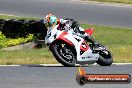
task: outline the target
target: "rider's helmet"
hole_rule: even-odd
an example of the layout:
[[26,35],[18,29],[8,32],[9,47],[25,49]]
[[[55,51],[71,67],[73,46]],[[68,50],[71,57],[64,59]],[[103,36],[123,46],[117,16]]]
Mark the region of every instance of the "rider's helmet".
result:
[[44,23],[47,28],[57,24],[57,17],[56,16],[52,14],[50,14],[46,15],[46,17],[44,19]]

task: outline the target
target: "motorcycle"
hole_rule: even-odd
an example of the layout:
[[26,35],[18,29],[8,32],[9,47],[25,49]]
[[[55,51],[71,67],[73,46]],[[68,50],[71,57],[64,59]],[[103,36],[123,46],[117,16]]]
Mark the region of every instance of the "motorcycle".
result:
[[[72,34],[72,32],[70,30],[66,31],[61,30],[61,31],[57,29],[58,25],[56,25],[54,29],[48,29],[47,34],[45,38],[45,43],[49,45],[49,50],[51,51],[58,62],[65,66],[75,66],[75,64],[79,64],[83,65],[88,64],[92,64],[96,63],[100,65],[101,66],[109,66],[111,65],[113,61],[111,53],[105,46],[99,43],[98,46],[97,50],[92,44],[88,44],[84,39],[75,34]],[[93,32],[93,29],[86,29],[85,32],[87,33],[91,36]]]

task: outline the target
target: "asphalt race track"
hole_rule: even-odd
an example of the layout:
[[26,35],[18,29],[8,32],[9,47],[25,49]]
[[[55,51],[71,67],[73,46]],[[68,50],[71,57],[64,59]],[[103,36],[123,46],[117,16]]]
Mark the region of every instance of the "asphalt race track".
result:
[[[86,84],[83,86],[78,85],[76,81],[77,67],[63,67],[59,66],[43,67],[37,66],[39,67],[33,67],[21,66],[19,67],[0,67],[0,88],[132,88],[132,83],[128,84]],[[93,66],[84,67],[84,68],[88,74],[96,74],[94,73],[101,74],[128,74],[132,75],[132,65],[113,65],[109,67]]]
[[[132,26],[132,7],[130,6],[121,6],[109,5],[97,4],[85,3],[68,0],[0,0],[0,14],[9,14],[21,16],[36,17],[42,18],[45,15],[49,12],[51,12],[55,14],[60,18],[64,18],[68,17],[73,18],[81,22],[87,22],[85,23],[104,25],[127,27],[131,28]],[[71,67],[53,66],[49,67],[39,66],[34,67],[30,66],[31,67],[25,66],[19,66],[21,67],[15,66],[11,67],[7,66],[0,66],[0,88],[132,88],[132,83],[128,84],[87,84],[83,86],[78,85],[76,81],[76,79],[77,67]],[[94,73],[101,74],[128,74],[132,75],[132,65],[113,65],[109,67],[98,66],[94,65],[96,66],[92,66],[84,67],[86,71],[90,74]]]
[[120,27],[132,27],[132,7],[130,6],[109,5],[99,4],[83,3],[76,0],[0,0],[0,14],[11,14],[15,15],[26,16],[31,17],[29,16],[43,18],[43,16],[47,14],[49,12],[53,13],[57,16],[61,18],[66,18],[68,17],[73,18],[81,22],[86,22],[92,24],[107,25]]

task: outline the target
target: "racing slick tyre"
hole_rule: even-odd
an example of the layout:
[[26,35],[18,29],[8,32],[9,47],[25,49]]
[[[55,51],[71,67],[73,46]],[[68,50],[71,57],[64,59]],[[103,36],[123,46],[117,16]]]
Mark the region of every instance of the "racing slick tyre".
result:
[[98,59],[97,64],[99,64],[101,66],[109,66],[113,63],[113,59],[111,53],[109,51],[105,50],[106,51],[102,51],[102,52],[98,54],[100,55]]
[[67,67],[74,67],[76,62],[76,58],[74,54],[74,52],[68,44],[63,42],[64,43],[61,42],[59,42],[57,43],[52,46],[52,50],[51,50],[54,56],[58,62]]

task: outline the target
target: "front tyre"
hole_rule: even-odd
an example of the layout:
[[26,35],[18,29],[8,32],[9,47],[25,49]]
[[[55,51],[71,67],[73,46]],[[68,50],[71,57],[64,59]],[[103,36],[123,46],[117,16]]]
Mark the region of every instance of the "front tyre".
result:
[[67,45],[69,44],[63,43],[59,42],[61,43],[55,43],[57,44],[53,45],[52,50],[52,52],[57,61],[61,63],[62,65],[66,66],[71,67],[75,66],[76,60],[75,56],[72,49],[70,48],[72,47]]
[[103,51],[102,51],[98,54],[100,55],[97,62],[100,66],[109,66],[113,63],[113,59],[111,53],[109,51],[105,50]]

